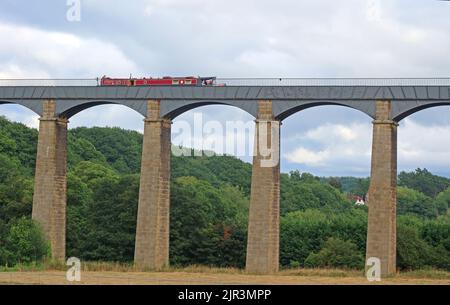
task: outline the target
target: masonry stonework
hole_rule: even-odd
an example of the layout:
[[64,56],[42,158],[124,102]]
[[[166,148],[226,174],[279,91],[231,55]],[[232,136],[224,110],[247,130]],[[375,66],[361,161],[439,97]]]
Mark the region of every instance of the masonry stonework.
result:
[[139,199],[135,248],[135,255],[134,259],[136,265],[152,269],[161,269],[169,264],[169,227],[170,187],[170,167],[171,145],[171,121],[160,117],[160,101],[156,100],[148,101],[148,112],[145,121],[141,168]]
[[376,101],[376,117],[373,123],[373,138],[372,151],[371,180],[368,195],[368,225],[367,242],[366,259],[372,257],[379,258],[381,263],[381,275],[390,275],[396,272],[396,200],[397,195],[396,191],[397,173],[397,123],[391,119],[391,101]]
[[[248,232],[246,267],[246,271],[250,273],[266,274],[277,272],[279,268],[279,223],[280,201],[280,174],[279,151],[280,122],[274,119],[272,108],[272,101],[268,100],[258,101],[258,115],[255,128],[255,140],[252,177]],[[271,152],[269,155],[263,151],[265,146],[269,147]]]
[[32,218],[39,223],[50,242],[51,246],[52,258],[59,261],[65,261],[66,220],[66,210],[67,188],[66,172],[67,156],[67,126],[68,122],[66,119],[58,118],[55,114],[56,103],[51,100],[43,101],[43,114],[40,119],[36,163],[34,192],[33,201]]

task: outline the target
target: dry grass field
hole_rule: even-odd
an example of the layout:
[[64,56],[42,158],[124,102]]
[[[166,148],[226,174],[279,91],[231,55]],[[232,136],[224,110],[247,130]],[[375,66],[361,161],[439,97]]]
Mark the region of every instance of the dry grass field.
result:
[[[85,264],[81,274],[81,281],[74,284],[98,285],[203,285],[262,284],[297,285],[331,284],[335,285],[362,284],[362,285],[399,284],[427,285],[429,284],[450,285],[450,272],[430,270],[402,273],[375,283],[368,282],[361,271],[354,271],[326,269],[303,269],[285,270],[273,275],[251,275],[237,269],[225,269],[194,266],[180,269],[170,269],[159,272],[152,272],[138,271],[129,266],[105,264]],[[48,266],[40,270],[36,268],[32,270],[21,269],[17,270],[0,272],[0,284],[22,284],[45,285],[51,284],[60,285],[75,285],[66,279],[64,268],[49,268]]]

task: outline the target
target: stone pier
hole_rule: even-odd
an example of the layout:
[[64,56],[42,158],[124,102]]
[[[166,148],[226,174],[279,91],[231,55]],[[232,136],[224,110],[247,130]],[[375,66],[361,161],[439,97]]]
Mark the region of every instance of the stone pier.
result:
[[268,100],[258,101],[258,114],[255,127],[255,135],[253,164],[249,218],[246,265],[246,271],[250,273],[266,274],[277,272],[279,268],[279,227],[280,193],[280,164],[279,160],[280,148],[280,122],[274,119],[272,108],[272,101]]
[[34,193],[33,201],[32,218],[38,222],[42,227],[51,245],[52,258],[59,261],[65,261],[66,217],[67,183],[66,177],[67,151],[67,127],[68,121],[57,117],[55,114],[56,103],[51,100],[43,101],[43,114],[40,119],[36,163]]
[[160,269],[169,264],[169,218],[170,196],[170,167],[171,145],[171,121],[160,117],[160,101],[156,100],[149,100],[147,107],[147,115],[145,123],[141,167],[139,202],[137,220],[137,225],[134,260],[136,265],[152,269]]
[[381,275],[390,275],[396,273],[396,200],[397,194],[396,190],[397,178],[397,123],[391,119],[391,101],[376,101],[376,117],[373,123],[373,140],[372,149],[371,180],[368,195],[368,226],[366,260],[372,257],[380,259],[381,265]]

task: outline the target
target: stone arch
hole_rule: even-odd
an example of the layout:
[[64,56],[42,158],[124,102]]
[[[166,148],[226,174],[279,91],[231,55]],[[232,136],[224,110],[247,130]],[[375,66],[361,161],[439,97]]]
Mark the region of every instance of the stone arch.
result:
[[240,109],[248,113],[256,118],[257,114],[257,101],[249,100],[246,101],[232,100],[174,100],[161,100],[161,117],[173,120],[178,116],[190,110],[204,106],[213,105],[223,105],[232,106]]
[[78,101],[73,101],[67,102],[59,99],[56,103],[56,111],[58,116],[68,119],[77,114],[85,110],[96,106],[103,105],[122,105],[127,107],[137,112],[145,117],[147,113],[147,101],[143,100],[100,100]]
[[274,100],[273,107],[275,117],[281,121],[298,112],[313,107],[330,105],[335,106],[341,106],[351,108],[362,112],[372,118],[376,117],[375,116],[375,101],[318,101],[283,101],[279,103]]
[[423,110],[440,106],[450,106],[450,101],[395,101],[393,107],[394,105],[392,112],[393,120],[399,122],[405,118],[415,113]]
[[22,106],[32,111],[38,115],[41,115],[42,113],[42,106],[40,101],[35,101],[29,100],[31,101],[21,100],[16,100],[12,101],[4,100],[0,100],[0,105],[5,104],[13,104]]

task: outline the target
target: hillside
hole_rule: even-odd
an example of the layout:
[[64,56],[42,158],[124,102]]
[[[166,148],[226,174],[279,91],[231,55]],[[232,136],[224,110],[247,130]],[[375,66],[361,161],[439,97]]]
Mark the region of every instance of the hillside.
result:
[[[130,262],[133,258],[142,138],[138,132],[114,128],[78,128],[69,131],[68,174],[67,255],[89,260]],[[243,267],[245,260],[248,210],[251,176],[251,165],[231,156],[209,157],[172,157],[170,261],[175,265],[203,264],[224,267]],[[319,178],[309,174],[296,171],[281,176],[281,212],[280,261],[283,266],[334,267],[363,268],[367,220],[367,207],[354,207],[344,193],[363,194],[367,191],[368,180],[349,177]],[[398,201],[398,266],[403,269],[415,269],[429,266],[450,270],[450,219],[448,208],[450,198],[449,179],[433,175],[424,169],[411,173],[400,173],[399,178]],[[46,249],[35,250],[40,241],[30,221],[37,136],[37,131],[0,117],[0,265],[39,260]],[[340,260],[330,260],[329,253],[334,253]]]

